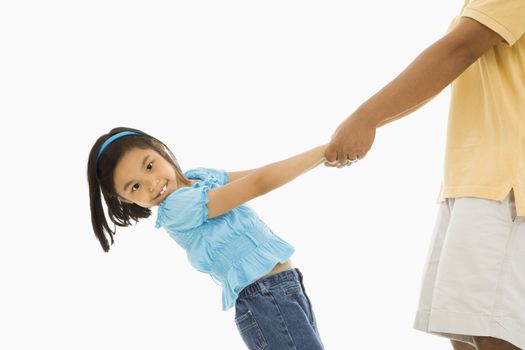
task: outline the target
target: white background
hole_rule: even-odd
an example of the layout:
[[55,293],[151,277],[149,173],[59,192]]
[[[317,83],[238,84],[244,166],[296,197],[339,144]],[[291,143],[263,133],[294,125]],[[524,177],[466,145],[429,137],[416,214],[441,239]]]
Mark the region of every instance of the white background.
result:
[[[444,34],[452,17],[458,13],[463,2],[391,1],[112,1],[6,1],[0,3],[0,116],[2,123],[0,274],[0,349],[245,349],[233,321],[233,310],[221,311],[220,287],[207,276],[191,269],[181,248],[164,231],[153,229],[155,215],[131,228],[119,229],[110,253],[103,253],[91,229],[86,174],[87,154],[96,138],[116,126],[136,127],[164,141],[174,152],[184,170],[199,166],[241,170],[280,160],[327,141],[339,123],[358,106],[402,71],[422,50]],[[438,207],[437,200],[442,171],[449,93],[447,89],[415,114],[379,129],[371,153],[356,165],[340,170],[321,166],[291,183],[250,203],[272,230],[296,247],[292,262],[302,270],[326,349],[450,349],[447,340],[412,330],[424,263]]]

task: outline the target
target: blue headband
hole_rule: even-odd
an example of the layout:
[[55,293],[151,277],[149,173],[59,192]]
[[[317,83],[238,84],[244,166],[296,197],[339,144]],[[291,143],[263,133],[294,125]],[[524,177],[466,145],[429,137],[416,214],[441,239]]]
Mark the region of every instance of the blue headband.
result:
[[101,146],[97,156],[97,161],[102,153],[106,147],[116,140],[122,137],[129,135],[140,135],[136,132],[130,131],[125,131],[118,133],[108,138]]

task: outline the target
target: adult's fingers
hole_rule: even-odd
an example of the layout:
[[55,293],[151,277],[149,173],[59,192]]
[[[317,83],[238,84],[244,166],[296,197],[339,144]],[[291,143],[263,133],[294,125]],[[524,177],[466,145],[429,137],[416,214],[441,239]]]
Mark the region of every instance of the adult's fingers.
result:
[[324,162],[324,165],[328,167],[335,167],[337,166],[337,162]]
[[351,163],[348,159],[347,161],[338,163],[337,167],[340,168],[342,168],[348,166],[352,164],[352,161]]
[[359,158],[359,156],[357,155],[354,156],[354,155],[347,154],[346,157],[347,161],[352,162],[356,162]]
[[326,148],[325,155],[326,163],[333,163],[337,161],[337,157],[338,155],[337,151],[337,147],[331,143],[330,143],[328,147]]

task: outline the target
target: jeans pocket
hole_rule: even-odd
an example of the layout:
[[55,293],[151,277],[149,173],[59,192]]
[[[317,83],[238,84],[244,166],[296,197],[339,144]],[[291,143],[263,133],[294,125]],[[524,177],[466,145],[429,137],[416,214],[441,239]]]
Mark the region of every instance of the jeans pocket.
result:
[[254,316],[250,310],[246,311],[248,312],[242,314],[235,318],[235,322],[243,340],[250,350],[265,350],[268,346],[267,342]]
[[284,294],[288,296],[291,295],[295,294],[299,294],[303,293],[301,286],[298,284],[294,284],[289,286],[283,287]]

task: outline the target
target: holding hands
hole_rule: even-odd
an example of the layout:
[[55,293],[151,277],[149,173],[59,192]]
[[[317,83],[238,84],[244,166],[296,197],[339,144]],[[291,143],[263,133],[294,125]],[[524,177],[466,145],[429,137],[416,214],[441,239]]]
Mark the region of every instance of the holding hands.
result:
[[365,157],[365,156],[370,149],[374,141],[375,136],[376,126],[370,119],[360,117],[354,113],[339,125],[332,137],[331,141],[326,149],[325,154],[326,159],[325,164],[327,166],[341,168],[352,164]]

